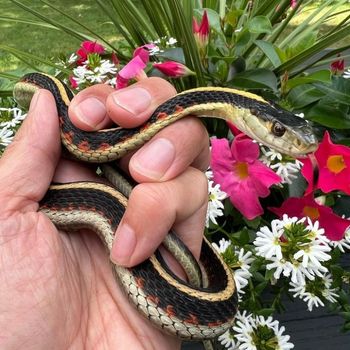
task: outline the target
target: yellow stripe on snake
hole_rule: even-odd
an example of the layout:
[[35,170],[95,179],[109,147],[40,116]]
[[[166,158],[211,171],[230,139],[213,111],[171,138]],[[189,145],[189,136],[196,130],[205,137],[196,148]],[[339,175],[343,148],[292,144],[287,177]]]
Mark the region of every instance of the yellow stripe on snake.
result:
[[[205,116],[220,118],[232,123],[243,132],[255,140],[283,153],[299,157],[316,150],[317,142],[312,130],[307,121],[271,104],[258,95],[233,89],[208,87],[194,89],[182,92],[159,106],[145,124],[135,129],[127,129],[117,128],[95,132],[84,132],[73,126],[68,116],[68,106],[73,95],[65,85],[56,78],[41,73],[33,73],[25,76],[15,87],[14,95],[21,105],[28,105],[36,89],[41,88],[49,90],[55,98],[60,122],[62,143],[74,157],[84,162],[103,163],[114,161],[144,144],[163,128],[188,115]],[[189,278],[189,283],[181,280],[169,270],[158,251],[147,260],[139,265],[129,269],[112,265],[115,275],[131,301],[141,313],[157,326],[169,333],[184,339],[204,340],[213,338],[223,333],[233,324],[237,306],[237,297],[233,274],[207,240],[203,242],[199,265],[200,270],[188,250],[173,234],[166,242],[167,247],[178,258],[183,260],[182,264],[189,275],[194,268],[193,276]],[[51,186],[41,204],[40,210],[47,214],[57,227],[64,229],[91,228],[98,234],[108,250],[111,248],[115,232],[127,205],[127,198],[113,187],[93,182],[78,182]]]

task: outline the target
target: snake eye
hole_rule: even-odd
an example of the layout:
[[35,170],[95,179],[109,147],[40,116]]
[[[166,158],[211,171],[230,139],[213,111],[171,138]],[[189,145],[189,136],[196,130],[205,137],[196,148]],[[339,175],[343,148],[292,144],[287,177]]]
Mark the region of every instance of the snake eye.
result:
[[283,125],[278,122],[274,122],[272,126],[272,128],[271,130],[274,135],[278,137],[282,137],[284,134],[286,130],[286,129]]

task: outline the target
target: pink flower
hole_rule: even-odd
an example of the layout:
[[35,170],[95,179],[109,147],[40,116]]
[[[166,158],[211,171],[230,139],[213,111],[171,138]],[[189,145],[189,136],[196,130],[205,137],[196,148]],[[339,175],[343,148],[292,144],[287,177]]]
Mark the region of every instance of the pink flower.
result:
[[69,81],[72,88],[74,89],[78,88],[78,84],[74,77],[73,76],[69,76]]
[[202,19],[200,24],[198,24],[197,20],[193,17],[192,26],[193,31],[195,38],[195,39],[199,48],[203,48],[206,47],[208,43],[210,30],[208,17],[207,12],[208,11],[204,11]]
[[81,45],[80,49],[78,49],[76,53],[80,57],[77,61],[77,64],[80,65],[87,60],[89,54],[93,53],[102,54],[106,51],[105,50],[104,47],[96,42],[88,41],[84,41]]
[[167,62],[159,63],[154,63],[153,66],[155,68],[162,72],[164,74],[170,77],[175,78],[187,76],[193,74],[194,74],[194,72],[184,65],[178,62],[174,61],[165,61]]
[[338,59],[332,62],[331,61],[330,68],[332,73],[335,74],[342,74],[344,72],[345,66],[345,60],[343,59]]
[[307,194],[311,193],[313,189],[320,189],[324,192],[327,193],[333,190],[340,190],[350,195],[350,148],[343,145],[337,145],[332,143],[328,132],[325,132],[324,137],[314,155],[316,159],[318,168],[318,178],[316,184],[313,184],[313,175],[314,169],[311,160],[308,158],[301,160],[304,164],[302,170],[302,174],[309,183],[306,193]]
[[136,56],[130,60],[119,72],[117,76],[117,84],[116,88],[119,89],[126,87],[128,84],[129,80],[136,78],[143,70],[146,66],[146,63],[139,57],[141,56]]
[[260,204],[259,197],[265,197],[269,195],[269,187],[280,182],[280,177],[274,173],[271,169],[258,160],[259,154],[259,146],[251,140],[245,138],[237,135],[230,147],[227,139],[211,139],[212,149],[211,167],[213,171],[214,179],[229,196],[232,203],[244,216],[251,220],[263,213],[263,209]]
[[290,6],[293,10],[297,5],[297,0],[290,0]]
[[333,213],[331,208],[318,204],[314,199],[312,194],[300,198],[292,197],[287,199],[280,208],[267,208],[281,218],[285,213],[290,217],[295,217],[299,218],[308,217],[313,221],[318,221],[320,225],[325,231],[325,235],[331,240],[339,240],[343,238],[346,230],[350,226],[350,221],[342,218]]

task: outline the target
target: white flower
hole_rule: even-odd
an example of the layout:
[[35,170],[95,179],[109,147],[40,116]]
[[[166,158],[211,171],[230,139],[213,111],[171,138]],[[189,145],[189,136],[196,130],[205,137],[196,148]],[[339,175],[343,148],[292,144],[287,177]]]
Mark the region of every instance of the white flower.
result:
[[344,238],[338,241],[330,241],[329,244],[331,246],[334,248],[338,248],[342,253],[345,253],[345,249],[346,249],[350,250],[350,230],[347,230],[345,233]]
[[27,114],[23,114],[22,110],[18,108],[0,108],[0,117],[3,112],[8,114],[11,115],[11,119],[9,121],[5,121],[0,123],[0,127],[4,127],[8,129],[11,128],[12,128],[19,124],[25,119],[26,115]]
[[[284,334],[285,328],[279,326],[279,322],[271,317],[266,318],[262,316],[253,317],[251,314],[247,315],[237,316],[235,325],[233,328],[237,342],[233,350],[260,350],[261,348],[260,343],[269,344],[269,347],[278,350],[291,350],[295,345],[289,342],[290,336]],[[266,338],[268,334],[270,338]],[[270,332],[268,333],[267,328]]]
[[274,270],[273,278],[277,280],[282,276],[289,277],[293,283],[305,283],[305,278],[312,280],[322,276],[329,271],[322,263],[329,260],[331,257],[328,253],[331,249],[328,244],[329,240],[325,237],[323,229],[319,227],[319,223],[315,220],[314,224],[308,217],[305,224],[306,218],[298,219],[296,217],[290,218],[285,214],[281,220],[273,220],[271,224],[271,231],[267,226],[263,227],[257,233],[257,237],[253,243],[256,248],[257,255],[264,257],[267,261],[266,270]]
[[215,242],[211,245],[219,252],[217,253],[223,254],[231,244],[231,242],[222,238],[219,242],[219,247]]
[[302,164],[299,160],[290,161],[284,160],[283,155],[277,151],[261,146],[261,150],[263,154],[261,158],[262,163],[263,162],[273,170],[281,177],[282,183],[286,183],[291,184],[293,179],[297,178],[297,175],[300,171]]
[[331,288],[332,283],[333,285],[333,280],[330,274],[328,273],[317,278],[316,285],[311,288],[308,286],[315,283],[312,281],[304,281],[304,283],[295,283],[291,282],[289,291],[293,293],[293,297],[298,297],[306,302],[307,302],[308,310],[311,312],[314,307],[324,306],[324,300],[323,302],[322,297],[332,303],[334,303],[338,300],[335,299],[340,296],[336,293],[337,289],[335,288]]
[[344,71],[343,76],[343,78],[348,79],[350,79],[350,69],[347,69],[349,70]]
[[229,350],[233,350],[236,349],[236,344],[235,340],[234,335],[230,329],[227,330],[227,331],[218,337],[218,341],[227,349]]
[[206,227],[209,227],[209,223],[210,221],[214,223],[215,224],[217,224],[216,218],[223,215],[224,213],[223,212],[224,206],[222,202],[227,196],[227,194],[220,189],[220,185],[218,184],[214,185],[214,182],[210,180],[209,182],[208,180],[208,192],[209,198],[207,211],[206,222]]
[[252,258],[252,253],[248,251],[246,252],[243,248],[239,249],[241,250],[235,249],[235,254],[237,258],[237,261],[235,265],[236,265],[240,266],[238,267],[240,268],[234,269],[234,278],[238,294],[245,294],[243,290],[248,284],[248,280],[252,275],[249,271],[251,265],[250,265],[254,260],[253,256]]
[[266,226],[262,227],[257,233],[257,237],[253,243],[256,247],[257,255],[264,257],[268,259],[275,257],[280,260],[282,259],[282,252],[280,243],[281,243],[280,239],[284,231],[278,227],[279,220],[273,220],[271,224],[271,230]]
[[167,42],[167,45],[171,46],[176,44],[177,42],[177,40],[175,38],[171,37],[170,37]]
[[1,129],[0,130],[0,145],[7,146],[12,142],[14,135],[14,134],[13,130],[9,130],[5,127]]
[[276,174],[280,176],[282,180],[282,183],[286,183],[291,184],[293,179],[297,178],[297,174],[301,172],[300,171],[302,164],[299,160],[296,160],[292,162],[290,161],[283,161],[270,165],[270,168],[276,172]]
[[78,57],[75,53],[72,53],[69,58],[68,61],[69,64],[75,63],[77,61]]

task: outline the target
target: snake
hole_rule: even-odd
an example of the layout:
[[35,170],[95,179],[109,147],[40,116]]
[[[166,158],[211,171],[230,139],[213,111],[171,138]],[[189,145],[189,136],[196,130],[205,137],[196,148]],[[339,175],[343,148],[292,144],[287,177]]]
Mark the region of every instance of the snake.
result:
[[[61,140],[65,148],[78,160],[99,165],[113,162],[143,145],[162,129],[187,116],[210,117],[223,119],[233,124],[241,131],[256,141],[292,157],[303,157],[317,148],[317,140],[312,127],[306,120],[253,93],[226,87],[200,87],[181,92],[158,106],[147,121],[139,127],[128,129],[118,127],[92,132],[82,131],[73,125],[68,115],[68,106],[74,95],[65,84],[55,77],[42,73],[28,73],[14,86],[14,96],[20,105],[28,106],[33,95],[37,89],[48,89],[54,97],[58,112]],[[238,295],[233,273],[208,240],[204,236],[197,270],[192,277],[187,280],[180,279],[166,264],[158,248],[148,259],[134,267],[127,268],[111,263],[114,275],[130,300],[141,314],[163,331],[185,340],[201,340],[212,339],[223,333],[233,325],[238,306]],[[46,214],[59,229],[66,230],[88,228],[94,230],[100,237],[107,250],[111,250],[115,232],[127,206],[127,196],[119,191],[115,186],[96,182],[75,182],[62,184],[52,184],[41,201],[39,210]],[[183,265],[193,264],[190,252],[174,234],[168,234],[172,238],[166,247],[177,257],[185,256]]]

